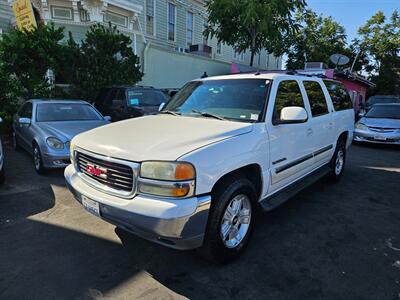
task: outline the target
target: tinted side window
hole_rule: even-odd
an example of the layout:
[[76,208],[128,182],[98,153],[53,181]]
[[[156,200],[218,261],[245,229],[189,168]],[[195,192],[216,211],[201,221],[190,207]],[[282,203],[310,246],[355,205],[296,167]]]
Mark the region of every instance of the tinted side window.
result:
[[334,107],[336,111],[350,109],[354,108],[353,107],[351,99],[347,91],[343,85],[344,84],[342,84],[338,82],[328,80],[324,80],[324,82],[327,88],[333,103]]
[[287,80],[281,82],[278,87],[275,103],[273,115],[273,120],[280,120],[281,111],[284,107],[295,106],[304,107],[304,103],[300,88],[296,80]]
[[32,103],[25,103],[21,108],[18,114],[20,118],[32,118],[32,107],[33,107]]
[[104,107],[110,108],[112,105],[112,100],[117,100],[116,98],[117,88],[111,88],[108,93],[106,98],[103,104]]
[[322,115],[329,113],[326,100],[321,86],[318,82],[314,81],[304,81],[303,83],[308,97],[311,109],[312,114],[314,117]]

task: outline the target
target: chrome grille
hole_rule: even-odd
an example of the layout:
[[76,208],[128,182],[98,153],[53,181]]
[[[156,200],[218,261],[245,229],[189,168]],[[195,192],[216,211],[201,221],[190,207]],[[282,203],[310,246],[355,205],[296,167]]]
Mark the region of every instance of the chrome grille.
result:
[[375,127],[369,126],[369,129],[376,132],[393,132],[397,129],[393,128],[389,128]]
[[[135,163],[126,162],[128,164],[121,163],[117,160],[85,152],[79,151],[75,151],[75,166],[78,172],[83,175],[83,178],[96,187],[113,194],[124,196],[129,196],[133,195],[135,188],[136,175],[137,169],[135,169]],[[97,170],[101,170],[101,174],[94,174],[88,170],[88,165]]]

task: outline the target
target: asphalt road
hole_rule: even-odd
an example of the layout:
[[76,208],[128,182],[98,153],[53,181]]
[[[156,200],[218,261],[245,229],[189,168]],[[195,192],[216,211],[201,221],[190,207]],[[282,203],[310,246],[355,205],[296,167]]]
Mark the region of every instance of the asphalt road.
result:
[[340,183],[333,185],[323,180],[310,187],[273,212],[265,213],[257,226],[249,247],[240,259],[228,265],[214,265],[201,260],[194,251],[182,252],[159,246],[123,232],[84,211],[65,188],[62,171],[51,172],[45,176],[36,176],[29,156],[24,153],[17,153],[6,147],[7,165],[7,183],[0,188],[0,299],[172,299],[184,297],[194,299],[369,299],[400,299],[400,148],[355,145],[350,148],[345,173]]

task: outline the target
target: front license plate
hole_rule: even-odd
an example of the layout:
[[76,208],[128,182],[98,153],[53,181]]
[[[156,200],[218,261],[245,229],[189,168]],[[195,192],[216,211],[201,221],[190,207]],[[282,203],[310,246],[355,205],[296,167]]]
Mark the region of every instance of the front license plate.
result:
[[99,217],[100,215],[99,203],[90,199],[85,196],[82,195],[82,204],[87,211],[96,216]]
[[386,137],[378,136],[374,136],[374,139],[377,140],[386,140]]

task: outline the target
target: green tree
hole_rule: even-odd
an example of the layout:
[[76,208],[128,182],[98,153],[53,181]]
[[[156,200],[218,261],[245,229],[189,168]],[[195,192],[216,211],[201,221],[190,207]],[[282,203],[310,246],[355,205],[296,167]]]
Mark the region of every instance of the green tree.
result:
[[131,85],[140,81],[143,75],[140,69],[139,60],[132,48],[132,41],[129,36],[119,33],[115,26],[104,26],[100,24],[95,24],[90,27],[86,34],[85,38],[80,45],[75,42],[71,35],[68,41],[64,60],[60,62],[60,75],[68,82],[73,84],[78,96],[88,100],[94,100],[100,88],[111,85],[120,85],[124,84]]
[[[331,67],[335,67],[335,64],[330,61],[329,57],[333,54],[338,53],[346,55],[352,58],[356,55],[354,49],[347,46],[347,38],[345,29],[342,25],[335,21],[330,17],[323,17],[309,9],[302,12],[297,12],[295,16],[296,22],[303,24],[301,29],[293,34],[289,40],[288,50],[287,55],[288,55],[287,66],[288,69],[303,69],[306,61],[321,62],[325,63]],[[359,70],[365,58],[360,56],[354,69]]]
[[21,87],[21,95],[26,98],[39,97],[47,96],[50,93],[49,86],[45,78],[46,70],[55,68],[57,64],[57,60],[61,52],[61,42],[64,37],[63,28],[55,28],[53,24],[46,26],[40,26],[36,29],[32,31],[21,31],[13,29],[3,35],[0,44],[0,54],[1,68],[6,77],[18,81]]
[[208,19],[208,26],[204,33],[207,36],[216,37],[218,41],[223,42],[233,47],[237,52],[243,52],[250,48],[251,56],[250,64],[252,67],[255,54],[259,53],[261,49],[265,48],[268,52],[280,57],[285,51],[286,39],[292,32],[298,30],[298,25],[293,17],[294,12],[305,7],[305,0],[260,0],[256,1],[252,0],[207,0],[206,5],[209,16]]
[[377,85],[373,93],[388,94],[400,94],[400,44],[400,17],[398,11],[395,10],[388,19],[383,12],[379,11],[366,22],[358,31],[359,37],[354,41],[354,45],[363,51],[370,58],[370,64],[368,69],[371,73],[372,81]]

